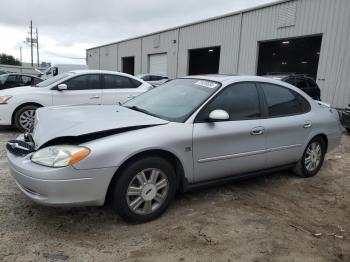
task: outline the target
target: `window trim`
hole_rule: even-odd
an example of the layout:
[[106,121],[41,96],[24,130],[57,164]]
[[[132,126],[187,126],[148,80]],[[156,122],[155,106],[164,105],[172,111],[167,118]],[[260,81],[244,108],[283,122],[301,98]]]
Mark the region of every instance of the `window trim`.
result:
[[[265,115],[265,110],[263,106],[262,99],[260,93],[259,88],[256,81],[242,81],[238,82],[232,83],[220,89],[205,101],[202,105],[203,105],[197,113],[194,119],[193,123],[214,123],[225,122],[246,121],[257,120],[262,119]],[[210,102],[218,96],[227,88],[232,87],[239,84],[247,84],[245,83],[250,83],[254,85],[256,89],[259,103],[259,105],[261,116],[253,119],[251,119],[231,120],[231,119],[223,121],[211,121],[205,120],[207,121],[202,121],[198,120],[198,117],[202,111],[203,111],[209,106]]]
[[[262,98],[263,99],[266,113],[266,117],[263,119],[267,119],[280,118],[294,116],[306,114],[310,112],[312,108],[311,105],[307,99],[302,95],[296,91],[287,87],[280,85],[272,83],[266,82],[256,82],[257,86],[258,84],[258,89],[260,89]],[[265,93],[262,88],[261,84],[268,84],[276,86],[282,88],[286,89],[291,92],[292,95],[297,99],[297,98],[294,93],[298,94],[300,96],[306,101],[309,106],[309,107],[308,111],[303,112],[294,114],[283,115],[275,116],[270,116],[269,114],[268,105]]]

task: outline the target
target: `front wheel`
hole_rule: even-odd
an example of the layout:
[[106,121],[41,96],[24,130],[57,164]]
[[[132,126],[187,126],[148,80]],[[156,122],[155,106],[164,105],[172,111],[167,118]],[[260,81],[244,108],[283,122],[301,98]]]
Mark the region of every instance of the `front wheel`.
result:
[[156,157],[148,157],[136,160],[128,165],[121,173],[119,178],[115,181],[113,196],[113,207],[122,218],[129,222],[146,222],[154,219],[160,216],[167,208],[175,195],[176,187],[176,181],[174,169],[169,162],[162,158],[154,156]]
[[38,107],[34,105],[26,105],[28,106],[24,106],[17,111],[14,116],[14,122],[15,126],[19,131],[24,132],[29,131],[33,128],[35,119],[35,113]]
[[326,152],[326,148],[324,140],[320,137],[316,137],[310,141],[305,150],[301,159],[296,165],[294,169],[294,173],[298,176],[306,178],[307,177],[311,177],[317,174],[321,168],[324,161],[324,159]]

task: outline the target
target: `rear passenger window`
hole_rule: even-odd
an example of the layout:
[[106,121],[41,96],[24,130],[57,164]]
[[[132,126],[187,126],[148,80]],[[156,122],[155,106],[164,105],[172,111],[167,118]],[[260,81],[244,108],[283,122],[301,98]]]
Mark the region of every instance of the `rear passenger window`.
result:
[[304,113],[310,111],[310,106],[308,102],[300,95],[296,92],[287,88],[280,86],[271,84],[263,83],[259,83],[264,93],[267,104],[269,117],[279,117],[292,115]]
[[210,112],[217,109],[221,109],[227,111],[230,117],[230,121],[239,120],[243,120],[256,119],[261,117],[259,98],[258,93],[256,87],[254,83],[239,83],[227,87],[214,98],[210,101],[208,105],[199,114],[196,122],[201,122],[207,120]]
[[33,84],[35,85],[41,82],[42,82],[42,80],[37,78],[33,78]]
[[122,76],[114,75],[104,75],[104,81],[105,83],[104,88],[107,89],[113,89],[136,88],[141,85],[141,82],[138,81],[131,78],[126,77]]

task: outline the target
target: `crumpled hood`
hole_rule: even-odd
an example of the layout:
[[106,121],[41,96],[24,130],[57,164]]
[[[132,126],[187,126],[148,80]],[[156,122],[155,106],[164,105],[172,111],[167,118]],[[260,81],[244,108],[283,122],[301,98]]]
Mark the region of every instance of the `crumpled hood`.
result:
[[53,139],[61,137],[71,137],[91,134],[104,131],[135,127],[146,126],[159,125],[168,123],[168,121],[164,120],[133,110],[121,106],[109,105],[86,105],[82,106],[66,106],[39,108],[36,114],[36,123],[33,133],[33,137],[36,149],[40,147],[47,142]]

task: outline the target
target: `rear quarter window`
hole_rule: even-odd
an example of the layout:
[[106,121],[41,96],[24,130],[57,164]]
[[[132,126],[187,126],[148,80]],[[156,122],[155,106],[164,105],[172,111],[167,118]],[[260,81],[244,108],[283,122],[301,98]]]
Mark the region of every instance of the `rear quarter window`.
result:
[[265,83],[259,83],[260,86],[264,94],[269,117],[278,117],[289,116],[293,115],[302,114],[310,111],[311,107],[308,101],[296,92],[288,88],[273,84]]

